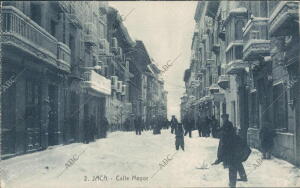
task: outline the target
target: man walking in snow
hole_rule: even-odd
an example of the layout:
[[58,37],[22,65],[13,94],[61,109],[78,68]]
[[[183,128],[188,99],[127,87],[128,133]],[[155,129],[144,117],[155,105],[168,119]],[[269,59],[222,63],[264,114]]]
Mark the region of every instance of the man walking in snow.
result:
[[172,115],[172,118],[170,124],[171,122],[171,133],[173,134],[174,133],[174,129],[175,129],[178,123],[177,119],[176,119],[175,115]]
[[271,152],[273,148],[274,144],[274,138],[276,135],[275,131],[274,131],[271,129],[270,128],[271,124],[269,123],[267,123],[263,125],[263,126],[260,130],[259,134],[260,142],[263,154],[263,159],[270,159],[271,157]]
[[141,135],[141,117],[139,116],[135,119],[134,123],[135,125],[136,135]]
[[217,138],[218,137],[217,132],[218,134],[219,125],[217,120],[214,115],[213,117],[212,115],[211,124],[212,134],[213,138]]
[[176,150],[179,150],[179,145],[184,152],[184,132],[183,128],[182,123],[178,123],[175,128],[175,144]]
[[198,117],[197,125],[198,133],[199,133],[199,137],[203,136],[203,134],[202,130],[203,128],[202,129],[203,126],[203,121],[201,116]]
[[211,165],[215,165],[220,163],[223,162],[224,168],[229,168],[229,186],[232,187],[236,187],[237,175],[238,172],[241,178],[237,180],[243,181],[247,181],[247,177],[246,173],[242,164],[248,157],[250,155],[251,151],[247,145],[248,144],[237,135],[236,134],[232,124],[228,119],[228,114],[224,114],[221,116],[223,120],[223,125],[221,129],[221,133],[220,138],[217,155],[217,160]]
[[203,128],[202,133],[204,137],[209,137],[210,135],[210,124],[211,122],[209,117],[207,116],[206,116],[203,126]]
[[185,127],[185,132],[184,136],[188,135],[186,134],[189,133],[189,136],[191,139],[192,135],[192,130],[194,126],[194,120],[191,116],[187,121],[187,123]]

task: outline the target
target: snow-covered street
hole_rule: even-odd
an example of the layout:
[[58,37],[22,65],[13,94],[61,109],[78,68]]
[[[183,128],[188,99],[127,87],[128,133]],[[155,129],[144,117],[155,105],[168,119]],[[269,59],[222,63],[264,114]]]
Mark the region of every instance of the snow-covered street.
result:
[[[193,186],[212,187],[226,187],[228,183],[228,169],[224,169],[223,165],[213,166],[209,165],[215,160],[217,150],[218,140],[211,138],[199,138],[194,130],[192,138],[185,137],[185,153],[181,150],[175,152],[174,141],[174,135],[170,135],[169,131],[163,131],[161,135],[154,135],[150,132],[143,132],[141,136],[137,136],[132,132],[118,132],[110,133],[107,139],[101,139],[89,144],[83,144],[79,143],[63,146],[57,146],[44,151],[24,155],[6,160],[1,161],[2,186],[17,188],[26,187],[30,188],[59,187],[134,187],[138,186],[149,187],[189,187]],[[273,187],[300,186],[300,170],[292,165],[282,160],[276,159],[260,161],[261,155],[258,151],[253,149],[250,158],[244,164],[248,177],[248,182],[238,182],[237,187],[256,187],[271,186]],[[74,160],[68,164],[66,169],[66,164],[70,158]]]

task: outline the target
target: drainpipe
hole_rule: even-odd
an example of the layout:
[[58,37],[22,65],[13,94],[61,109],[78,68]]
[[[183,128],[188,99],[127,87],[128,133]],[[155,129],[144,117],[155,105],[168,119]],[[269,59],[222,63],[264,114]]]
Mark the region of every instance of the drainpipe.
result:
[[[294,155],[296,159],[295,160],[296,163],[299,167],[300,165],[300,80],[300,67],[298,64],[297,77],[297,81],[295,85],[296,89],[296,90],[298,94],[296,97],[296,123],[295,127],[296,133],[295,131],[296,140],[295,145],[296,143],[296,151]],[[300,23],[300,17],[298,20],[298,23]],[[299,32],[300,30],[300,24],[298,24],[299,26]],[[300,15],[300,9],[298,9],[299,13]],[[299,1],[298,4],[299,5],[300,5]],[[300,59],[298,60],[299,62],[300,60]],[[300,37],[299,35],[298,37]]]
[[[0,1],[0,83],[2,83],[2,1]],[[0,161],[1,163],[2,155],[2,110],[1,106],[2,102],[2,94],[0,90]],[[1,181],[0,183],[1,185]]]

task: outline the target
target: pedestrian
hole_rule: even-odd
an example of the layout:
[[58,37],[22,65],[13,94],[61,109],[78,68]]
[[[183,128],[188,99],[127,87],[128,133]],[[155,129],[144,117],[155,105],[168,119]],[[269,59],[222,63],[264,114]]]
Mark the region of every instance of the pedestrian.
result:
[[102,125],[103,123],[102,128],[102,135],[101,133],[102,138],[106,138],[107,136],[107,131],[109,127],[109,123],[106,117],[104,116],[103,115]]
[[216,116],[212,116],[211,123],[210,121],[211,128],[212,132],[211,130],[213,138],[218,138],[219,123],[218,122],[216,118],[214,117]]
[[184,152],[184,133],[182,123],[178,123],[175,128],[175,144],[176,150],[179,150],[179,145]]
[[197,123],[197,126],[199,137],[201,137],[203,133],[202,132],[203,126],[202,128],[203,122],[202,117],[199,116]]
[[89,144],[89,140],[90,128],[90,118],[86,117],[84,121],[84,142],[85,144]]
[[124,123],[124,129],[125,131],[129,131],[130,123],[129,117],[127,117]]
[[186,134],[189,133],[189,136],[191,139],[192,135],[192,130],[194,122],[193,118],[191,116],[187,121],[185,128],[185,131],[184,136],[188,135]]
[[273,148],[274,144],[274,138],[276,135],[275,131],[271,129],[270,128],[271,123],[267,123],[263,125],[263,126],[260,130],[259,135],[261,147],[263,154],[263,159],[270,159],[271,157],[271,152]]
[[209,137],[210,135],[210,119],[207,115],[206,117],[203,125],[203,131],[202,129],[204,137]]
[[89,134],[89,138],[90,142],[94,142],[95,140],[96,126],[96,119],[95,115],[91,115],[90,118],[90,125]]
[[140,117],[139,116],[135,118],[134,123],[135,127],[136,135],[141,135],[141,126]]
[[[244,168],[242,162],[246,161],[249,156],[251,152],[250,148],[247,145],[246,141],[245,141],[235,133],[235,130],[232,123],[228,120],[229,115],[228,114],[224,114],[222,115],[223,125],[221,131],[220,139],[218,149],[217,156],[217,160],[211,165],[215,165],[220,163],[223,162],[224,168],[229,168],[229,186],[232,187],[236,187],[236,181],[247,181],[247,176]],[[237,173],[239,173],[240,179],[237,179]]]
[[172,118],[170,123],[171,125],[171,132],[173,135],[174,131],[175,128],[178,123],[177,119],[176,119],[175,115],[172,115]]
[[169,129],[170,123],[168,119],[166,117],[165,121],[166,129]]

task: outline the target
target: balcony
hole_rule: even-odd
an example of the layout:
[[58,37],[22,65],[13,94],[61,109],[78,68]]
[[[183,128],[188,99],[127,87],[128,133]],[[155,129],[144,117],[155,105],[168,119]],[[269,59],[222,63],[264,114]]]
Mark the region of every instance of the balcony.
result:
[[97,73],[93,70],[89,70],[85,72],[84,73],[84,80],[82,84],[82,87],[91,91],[91,94],[100,97],[102,97],[106,95],[111,95],[111,81],[108,79]]
[[268,39],[268,18],[264,18],[252,17],[248,22],[244,28],[243,31],[243,37],[245,44],[243,48],[243,59],[247,61],[250,61],[257,60],[262,56],[268,56],[270,53],[270,40],[266,40]]
[[122,93],[122,84],[123,82],[122,81],[118,81],[117,84],[117,90],[116,88],[117,93]]
[[87,23],[86,25],[85,23],[85,30],[84,39],[84,43],[88,46],[96,46],[98,45],[97,32],[96,32],[97,30],[95,24],[91,23]]
[[105,39],[100,39],[100,44],[99,55],[101,56],[105,55],[109,55],[110,54],[109,51],[110,47],[109,49],[109,44],[107,40]]
[[271,36],[279,36],[292,35],[296,35],[299,31],[299,9],[298,11],[299,2],[285,1],[281,1],[277,6],[272,13],[270,17],[269,24],[269,32]]
[[58,42],[56,38],[51,35],[44,29],[36,23],[15,7],[9,6],[4,6],[2,9],[2,20],[3,18],[2,27],[3,30],[2,35],[2,40],[4,47],[8,47],[9,49],[18,53],[26,55],[30,55],[40,60],[40,62],[45,62],[57,68],[65,71],[70,72],[70,50],[67,46],[62,44]]
[[71,60],[71,51],[68,46],[63,43],[59,42],[58,43],[58,56],[57,54],[58,62],[58,67],[59,65],[60,69],[62,69],[66,71],[70,70]]
[[212,94],[219,92],[219,88],[217,84],[212,84],[209,88],[209,90],[211,93]]
[[227,75],[220,75],[218,80],[218,84],[222,89],[226,89],[229,88],[229,76]]
[[245,68],[249,65],[242,60],[239,60],[240,59],[236,60],[233,60],[228,63],[226,67],[227,67],[226,69],[226,73],[229,74],[238,74],[244,71],[245,69]]
[[124,59],[123,60],[123,55],[122,48],[120,47],[118,47],[116,56],[115,56],[117,61],[121,61],[121,63]]
[[127,86],[123,84],[122,87],[121,91],[121,95],[124,96],[126,95],[126,88]]
[[115,91],[117,90],[118,78],[117,76],[111,76],[111,86],[112,90],[116,90]]

